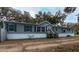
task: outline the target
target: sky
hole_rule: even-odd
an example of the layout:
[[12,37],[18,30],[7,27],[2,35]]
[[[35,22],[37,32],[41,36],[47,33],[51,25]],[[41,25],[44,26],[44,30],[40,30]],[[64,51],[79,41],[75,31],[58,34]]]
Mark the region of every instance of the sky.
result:
[[[55,14],[59,9],[62,13],[64,9],[64,7],[14,7],[15,9],[20,10],[23,12],[24,11],[26,11],[30,13],[32,17],[35,17],[35,13],[36,14],[40,11],[45,12],[43,11],[48,12],[49,11],[53,14]],[[79,9],[78,6],[74,13],[69,14],[65,21],[66,22],[76,23],[77,21],[77,16],[75,16],[79,13]]]

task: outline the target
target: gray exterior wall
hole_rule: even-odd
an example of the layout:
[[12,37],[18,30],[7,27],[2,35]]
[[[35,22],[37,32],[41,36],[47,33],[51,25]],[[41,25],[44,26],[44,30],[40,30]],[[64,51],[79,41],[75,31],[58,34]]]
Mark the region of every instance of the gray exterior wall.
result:
[[[14,23],[13,21],[12,23],[7,22],[6,26],[9,26],[7,24],[16,24],[16,31],[14,32],[7,31],[7,33],[36,33],[34,32],[34,26],[37,26],[37,27],[45,27],[45,32],[47,32],[48,28],[51,28],[54,32],[59,34],[59,33],[74,33],[74,30],[73,29],[68,30],[70,28],[60,27],[60,26],[52,26],[53,25],[47,22],[44,23],[42,23],[38,25],[33,25],[31,24],[32,27],[32,32],[26,32],[26,31],[24,31],[24,27],[25,25],[30,25],[30,24],[21,24],[21,23]],[[43,32],[38,32],[38,33],[43,33]],[[65,32],[62,31],[65,30]],[[6,28],[8,28],[6,27]],[[37,29],[37,28],[36,28]]]
[[[34,31],[35,25],[37,27],[41,27],[41,26],[37,25],[27,24],[16,23],[12,22],[6,22],[6,28],[5,28],[7,32],[8,33],[46,33],[44,32],[38,32],[36,31],[37,32]],[[16,31],[9,31],[8,29],[8,25],[11,24],[15,24],[16,28]],[[26,26],[24,25],[31,25],[32,27],[32,32],[26,32],[24,27]],[[45,26],[42,26],[42,28],[43,27]],[[36,28],[36,29],[37,29],[38,28]]]
[[[20,38],[19,36],[21,36],[22,39],[24,37],[26,38],[26,37],[28,38],[27,36],[31,35],[30,36],[33,36],[34,35],[34,38],[36,38],[38,33],[38,38],[43,38],[43,35],[44,35],[44,38],[46,38],[47,32],[50,27],[52,31],[59,34],[60,38],[62,36],[63,37],[63,35],[66,36],[69,34],[71,35],[72,34],[72,36],[74,36],[74,30],[70,28],[70,30],[68,30],[69,28],[65,28],[66,27],[54,26],[48,22],[45,22],[37,25],[36,24],[24,24],[25,23],[5,22],[3,23],[3,28],[0,28],[0,36],[2,37],[0,39],[1,39],[1,41],[7,40],[5,39],[12,38],[12,37],[15,38],[16,37],[16,38]],[[25,25],[31,25],[32,26],[32,32],[26,32],[26,31],[24,31],[24,27],[25,27]],[[37,27],[45,27],[45,32],[43,32],[42,31],[40,32],[38,31],[38,32],[33,31],[35,30],[35,26],[36,26],[36,30],[37,30]],[[14,28],[15,28],[15,31],[10,31],[8,30],[8,24],[10,25],[11,24],[11,25],[14,24],[15,26]],[[65,32],[62,32],[64,28]],[[28,35],[28,34],[30,34]],[[39,34],[41,34],[39,35]],[[16,35],[18,35],[16,36]],[[11,26],[10,27],[11,27]],[[18,36],[18,37],[17,37]],[[32,38],[33,38],[33,37]]]
[[[59,34],[60,33],[74,33],[74,30],[70,28],[58,26],[53,26],[53,24],[51,24],[48,22],[43,22],[45,23],[41,23],[40,26],[47,26],[47,31],[48,29],[48,28],[52,28],[52,29],[54,32]],[[63,32],[63,28],[65,31],[66,32]],[[69,29],[71,30],[68,30]]]
[[[54,31],[58,33],[74,33],[73,29],[69,28],[59,27],[52,27],[53,31]],[[62,31],[65,30],[65,32]]]
[[16,24],[16,32],[23,33],[24,31],[24,25],[22,24]]

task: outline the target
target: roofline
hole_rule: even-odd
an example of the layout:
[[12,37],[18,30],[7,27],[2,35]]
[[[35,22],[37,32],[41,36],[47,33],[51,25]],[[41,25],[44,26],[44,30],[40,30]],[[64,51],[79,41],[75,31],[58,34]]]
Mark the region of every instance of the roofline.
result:
[[37,24],[29,23],[22,22],[12,21],[3,21],[6,22],[14,23],[23,24],[30,24],[35,25],[39,25],[45,22],[49,22],[47,23],[52,24],[50,22],[46,21],[41,22]]
[[50,25],[51,23],[47,21],[42,21],[44,22],[39,23],[39,25],[45,22],[48,22]]
[[22,24],[26,24],[35,25],[39,25],[37,24],[29,23],[21,22],[9,21],[3,21],[6,22],[13,23]]
[[[39,25],[45,22],[48,22],[50,26],[51,24],[52,28],[53,26],[56,27],[68,28],[69,27],[59,26],[57,24],[57,26],[50,23],[51,22],[45,21],[44,21],[38,24],[28,23],[23,22],[19,22],[7,21],[3,21],[6,22],[13,23],[24,24],[36,25]],[[0,20],[0,22],[1,22],[1,21]]]

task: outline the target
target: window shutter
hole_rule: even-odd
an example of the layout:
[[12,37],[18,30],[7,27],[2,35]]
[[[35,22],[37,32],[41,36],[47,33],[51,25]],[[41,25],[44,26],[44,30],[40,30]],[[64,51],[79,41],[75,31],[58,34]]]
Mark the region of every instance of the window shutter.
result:
[[15,23],[15,33],[16,31],[17,23],[16,25]]
[[0,25],[2,29],[3,27],[3,22],[1,20]]
[[8,23],[6,23],[6,29],[8,32]]

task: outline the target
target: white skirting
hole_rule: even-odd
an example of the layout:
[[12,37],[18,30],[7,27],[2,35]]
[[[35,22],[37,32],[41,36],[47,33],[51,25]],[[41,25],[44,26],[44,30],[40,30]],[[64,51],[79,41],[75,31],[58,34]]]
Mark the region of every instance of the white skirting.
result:
[[74,36],[74,33],[61,33],[57,35],[60,37],[67,37],[69,35],[70,36]]
[[7,39],[10,39],[8,40],[13,39],[19,39],[32,38],[46,38],[48,36],[45,34],[7,34]]

